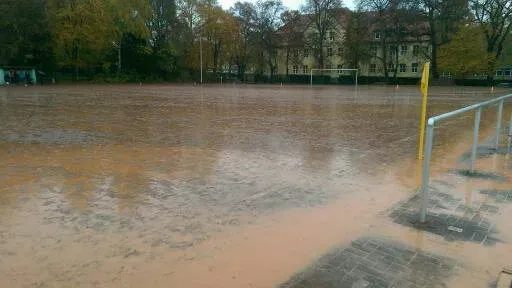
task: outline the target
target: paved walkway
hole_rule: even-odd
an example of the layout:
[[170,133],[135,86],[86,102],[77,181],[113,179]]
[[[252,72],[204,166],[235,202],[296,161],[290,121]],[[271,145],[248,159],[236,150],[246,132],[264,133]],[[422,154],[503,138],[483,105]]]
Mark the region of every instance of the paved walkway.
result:
[[[280,286],[284,288],[317,287],[496,287],[501,269],[512,263],[512,228],[511,221],[512,217],[512,159],[501,150],[496,152],[486,147],[480,147],[476,174],[462,169],[449,170],[435,176],[431,182],[426,225],[418,222],[418,214],[421,196],[417,193],[395,205],[390,209],[381,213],[382,219],[376,220],[376,225],[370,228],[366,236],[360,238],[333,248],[325,255],[292,277]],[[469,158],[464,154],[456,166],[465,167]]]

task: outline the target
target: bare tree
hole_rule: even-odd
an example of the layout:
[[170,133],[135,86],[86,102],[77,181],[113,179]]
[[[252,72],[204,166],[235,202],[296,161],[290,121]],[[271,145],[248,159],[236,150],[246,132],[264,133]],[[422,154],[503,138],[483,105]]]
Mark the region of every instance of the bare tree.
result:
[[276,36],[276,33],[281,24],[281,20],[280,16],[284,10],[284,7],[281,0],[268,0],[262,1],[260,0],[255,3],[256,11],[254,19],[254,25],[255,31],[260,43],[261,47],[259,55],[260,61],[260,70],[264,67],[264,61],[268,66],[271,77],[277,70],[277,52],[278,40]]
[[294,65],[299,65],[300,61],[299,60],[298,49],[303,46],[303,31],[301,21],[305,16],[300,15],[300,12],[296,10],[291,10],[289,11],[285,11],[281,16],[281,21],[286,24],[278,31],[278,36],[281,41],[281,45],[285,50],[286,55],[285,57],[286,73],[287,77],[289,75],[289,71],[290,61]]
[[303,8],[303,13],[310,15],[312,18],[312,23],[315,29],[306,35],[305,39],[308,45],[312,50],[318,67],[323,68],[325,60],[325,52],[324,50],[328,31],[335,28],[336,20],[336,14],[339,13],[339,8],[342,8],[342,0],[307,0],[306,4]]
[[238,69],[238,76],[240,81],[244,81],[245,76],[245,72],[248,64],[253,44],[255,39],[254,34],[255,34],[254,27],[254,19],[256,14],[255,5],[249,2],[236,2],[230,11],[235,17],[239,23],[240,28],[239,31],[239,47],[236,55],[234,61]]
[[[360,0],[357,5],[361,11],[366,11],[366,14],[369,19],[370,30],[374,34],[369,36],[372,38],[372,44],[376,52],[373,57],[380,61],[382,65],[386,82],[389,78],[388,64],[391,61],[388,49],[390,50],[389,43],[393,41],[391,32],[393,29],[389,16],[389,12],[391,5],[391,0]],[[378,49],[381,53],[377,52]]]
[[369,32],[368,17],[362,11],[355,11],[349,14],[343,44],[345,60],[349,67],[359,68],[359,64],[363,63],[371,57],[368,40],[370,37]]
[[[237,39],[239,29],[238,24],[234,16],[223,10],[222,8],[208,4],[202,4],[198,10],[203,22],[203,32],[206,39],[205,45],[211,50],[211,56],[213,73],[216,77],[218,69],[225,61],[224,56],[233,54],[234,46],[232,45]],[[225,51],[230,48],[231,51]]]
[[[471,11],[482,29],[487,43],[487,52],[494,57],[488,62],[488,66],[489,71],[493,71],[503,52],[505,40],[509,37],[512,27],[512,0],[471,0],[470,5]],[[489,72],[488,79],[492,81],[493,77],[492,73]]]
[[468,0],[423,0],[419,3],[423,12],[426,16],[428,20],[429,32],[431,49],[429,57],[431,62],[431,69],[433,76],[436,80],[439,76],[437,66],[438,50],[440,46],[448,43],[456,32],[457,28],[468,16]]
[[369,19],[369,23],[370,29],[373,33],[372,38],[372,45],[376,46],[380,52],[372,56],[380,61],[384,70],[384,75],[387,82],[390,77],[389,72],[393,72],[393,76],[395,83],[397,79],[399,54],[399,47],[408,39],[412,39],[419,34],[420,23],[425,21],[417,9],[416,5],[418,1],[410,0],[359,0],[358,7],[362,10],[366,10],[366,14]]

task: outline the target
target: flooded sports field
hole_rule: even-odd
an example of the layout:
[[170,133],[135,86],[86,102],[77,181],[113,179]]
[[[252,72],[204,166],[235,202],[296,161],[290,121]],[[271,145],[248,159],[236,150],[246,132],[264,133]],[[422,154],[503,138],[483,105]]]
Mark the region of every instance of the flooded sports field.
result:
[[[419,185],[417,154],[421,97],[418,86],[360,86],[357,93],[353,86],[281,86],[93,85],[77,86],[18,87],[0,88],[0,283],[6,287],[273,287],[285,282],[298,271],[325,253],[331,246],[350,242],[377,227],[383,211],[412,194]],[[469,150],[474,116],[470,113],[447,121],[437,128],[433,162],[433,176],[456,164],[459,155]],[[452,87],[448,88],[430,87],[428,115],[436,115],[505,93],[497,90],[492,96],[487,88]],[[481,139],[493,135],[496,119],[494,107],[482,113]],[[510,107],[506,107],[504,115],[510,115]]]

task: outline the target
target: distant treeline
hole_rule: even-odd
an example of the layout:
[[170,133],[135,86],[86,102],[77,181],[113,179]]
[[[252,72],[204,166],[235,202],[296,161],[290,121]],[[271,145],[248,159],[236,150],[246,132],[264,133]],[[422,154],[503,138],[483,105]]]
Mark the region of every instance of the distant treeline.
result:
[[[222,9],[215,0],[1,0],[0,4],[0,66],[15,66],[32,67],[60,80],[114,81],[119,82],[200,81],[201,49],[204,81],[215,82],[220,80],[265,82],[274,81],[305,82],[301,77],[289,75],[277,75],[277,51],[298,40],[301,46],[312,50],[318,67],[324,67],[325,33],[334,27],[336,14],[343,6],[342,0],[307,0],[301,11],[287,10],[280,0],[259,0],[255,2],[237,2],[227,11]],[[344,51],[348,66],[355,67],[365,59],[369,50],[368,35],[370,29],[383,31],[384,41],[393,42],[403,27],[410,26],[411,17],[403,17],[399,15],[417,15],[417,25],[426,25],[431,46],[428,57],[432,63],[433,76],[438,77],[438,71],[449,72],[456,77],[463,79],[476,73],[487,74],[491,79],[495,68],[511,62],[512,48],[511,42],[512,6],[509,0],[360,0],[356,3],[359,8],[349,13],[345,32]],[[285,23],[291,23],[301,15],[308,15],[317,32],[312,35],[301,35],[292,29],[288,31],[281,29]],[[361,15],[381,15],[376,22],[360,25]]]

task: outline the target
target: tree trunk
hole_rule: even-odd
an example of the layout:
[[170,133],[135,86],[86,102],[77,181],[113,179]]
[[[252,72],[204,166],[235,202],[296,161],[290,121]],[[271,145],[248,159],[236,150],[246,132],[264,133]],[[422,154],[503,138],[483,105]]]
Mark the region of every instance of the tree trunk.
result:
[[397,45],[394,52],[395,52],[395,57],[394,74],[394,84],[398,84],[398,75],[397,75],[399,70],[398,69],[400,64],[398,58],[399,60],[399,45]]
[[245,64],[241,64],[243,65],[239,66],[240,72],[239,71],[240,75],[239,73],[240,77],[240,81],[242,82],[246,82],[244,81],[245,79]]
[[494,82],[494,63],[494,59],[489,59],[488,62],[488,68],[489,70],[487,76],[487,82],[489,86],[492,86]]
[[78,47],[76,43],[74,42],[72,45],[72,61],[74,70],[73,77],[73,81],[77,81],[78,79]]
[[220,42],[216,43],[214,43],[213,48],[213,72],[215,79],[217,76],[218,60],[220,53]]
[[387,84],[389,80],[388,63],[387,59],[388,55],[387,44],[384,40],[381,45],[382,45],[382,51],[383,53],[381,61],[382,61],[383,65],[385,81]]
[[236,63],[237,65],[237,77],[240,82],[243,77],[242,74],[242,64],[239,62],[241,62],[239,58],[237,57]]
[[431,7],[429,7],[428,15],[430,30],[430,34],[431,56],[431,61],[430,68],[432,72],[432,76],[434,79],[438,79],[439,75],[437,67],[437,33],[435,25],[434,13],[434,9]]
[[[318,63],[319,67],[317,68],[323,69],[324,63],[324,52],[323,50],[324,46],[323,35],[320,35],[319,48],[319,59]],[[310,67],[313,68],[315,67]]]
[[274,73],[274,67],[272,61],[272,49],[269,49],[267,53],[268,53],[268,63],[270,71],[268,72],[270,72],[269,79],[271,83],[272,81],[272,77]]
[[234,63],[234,59],[232,56],[229,63],[228,73],[227,77],[228,76],[229,78],[232,73],[232,66]]
[[118,56],[117,54],[118,60],[117,71],[118,77],[120,73],[122,68],[121,55],[122,57],[121,52],[122,52],[121,50],[121,46],[122,40],[120,40],[117,46],[117,52]]
[[[487,80],[488,85],[491,85],[492,87],[494,80],[494,69],[495,59],[493,58],[494,59],[489,59],[487,63],[488,67]],[[488,44],[487,52],[490,54],[494,52],[494,44]]]
[[286,76],[289,76],[289,58],[290,50],[289,46],[287,46],[286,51]]

